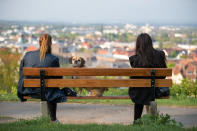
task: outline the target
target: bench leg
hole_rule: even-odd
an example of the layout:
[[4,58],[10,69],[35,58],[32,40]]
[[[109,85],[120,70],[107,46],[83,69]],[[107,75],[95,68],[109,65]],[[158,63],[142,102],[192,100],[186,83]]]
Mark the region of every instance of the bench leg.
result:
[[47,106],[47,102],[46,101],[42,101],[40,102],[40,106],[41,116],[44,117],[48,117],[49,115]]
[[150,114],[150,106],[149,105],[145,105],[147,115],[148,114]]
[[151,101],[150,104],[149,110],[150,114],[154,115],[158,115],[157,107],[157,103],[155,101]]

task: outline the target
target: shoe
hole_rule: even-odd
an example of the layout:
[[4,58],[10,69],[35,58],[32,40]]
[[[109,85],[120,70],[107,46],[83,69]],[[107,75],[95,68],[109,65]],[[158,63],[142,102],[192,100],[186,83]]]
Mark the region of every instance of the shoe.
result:
[[52,121],[51,119],[51,123],[60,124],[61,124],[59,120],[55,119],[57,120]]
[[133,124],[134,125],[136,125],[136,121],[134,119]]

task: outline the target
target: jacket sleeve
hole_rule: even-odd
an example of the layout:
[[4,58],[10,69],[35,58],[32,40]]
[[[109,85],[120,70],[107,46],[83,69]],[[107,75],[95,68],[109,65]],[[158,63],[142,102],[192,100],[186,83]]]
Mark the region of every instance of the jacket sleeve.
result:
[[[60,67],[59,60],[59,58],[57,57],[53,60],[52,65],[52,67]],[[55,78],[63,78],[63,76],[54,76],[56,77],[52,77]]]
[[129,58],[130,66],[133,67],[134,67],[134,57],[136,56],[130,56]]
[[53,60],[52,65],[52,67],[60,67],[59,60],[59,58],[57,57]]
[[[130,66],[134,68],[134,59],[135,55],[129,57]],[[130,76],[130,79],[135,79],[137,77],[133,76]]]
[[[164,51],[160,51],[161,55],[160,54],[161,59],[160,57],[160,61],[161,65],[160,63],[160,68],[167,68],[166,61],[166,59]],[[163,76],[157,78],[161,79],[165,79],[167,77],[165,76],[161,77]]]
[[162,65],[161,63],[162,67],[163,68],[167,68],[166,61],[166,59],[164,51],[161,51],[162,57],[161,55],[162,59]]
[[24,58],[23,58],[20,63],[19,72],[19,78],[17,90],[17,94],[18,98],[22,101],[26,101],[26,99],[23,99],[23,92],[24,88],[23,90],[24,86],[23,87],[24,83],[24,79],[23,72],[24,62]]

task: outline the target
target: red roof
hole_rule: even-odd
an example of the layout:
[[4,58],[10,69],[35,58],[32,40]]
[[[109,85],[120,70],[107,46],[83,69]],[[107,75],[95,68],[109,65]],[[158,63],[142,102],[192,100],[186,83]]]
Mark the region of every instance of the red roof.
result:
[[192,58],[195,60],[193,61],[197,61],[197,56],[196,56]]
[[181,75],[182,71],[181,73],[182,68],[184,68],[184,67],[180,65],[176,65],[173,69],[173,73],[176,75],[180,73]]
[[108,53],[108,51],[106,50],[98,50],[98,52],[97,53],[101,55],[104,55]]
[[135,54],[135,51],[126,51],[120,50],[117,50],[113,51],[113,54],[119,55],[123,55],[130,56]]
[[34,46],[28,46],[30,47],[26,48],[25,52],[26,50],[26,52],[38,50],[38,48]]
[[182,59],[184,60],[180,60],[179,63],[183,65],[186,65],[194,60],[190,59]]

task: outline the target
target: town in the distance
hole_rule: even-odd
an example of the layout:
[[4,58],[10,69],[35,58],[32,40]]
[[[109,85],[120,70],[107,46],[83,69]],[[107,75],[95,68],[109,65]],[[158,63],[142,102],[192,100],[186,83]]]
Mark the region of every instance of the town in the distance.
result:
[[45,24],[35,23],[25,23],[21,24],[20,22],[0,22],[0,51],[6,48],[10,48],[14,52],[16,51],[22,54],[25,54],[25,52],[36,50],[38,49],[38,40],[40,35],[44,33],[48,33],[52,36],[53,42],[52,53],[59,57],[60,61],[62,67],[70,67],[68,60],[71,56],[78,56],[83,57],[86,61],[87,68],[88,67],[130,68],[129,61],[128,57],[135,53],[135,43],[137,35],[143,32],[150,34],[153,40],[154,47],[164,51],[166,55],[168,67],[173,69],[173,74],[172,76],[173,82],[179,84],[183,78],[188,78],[192,80],[197,80],[197,26],[163,25],[139,24],[127,24],[129,23],[121,24],[53,24],[49,23]]

